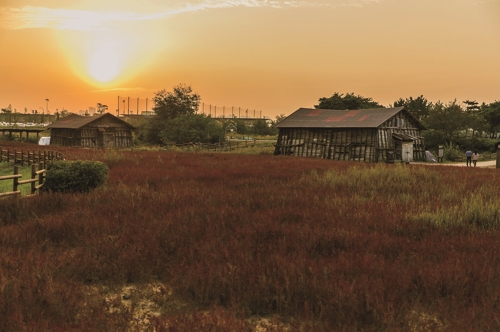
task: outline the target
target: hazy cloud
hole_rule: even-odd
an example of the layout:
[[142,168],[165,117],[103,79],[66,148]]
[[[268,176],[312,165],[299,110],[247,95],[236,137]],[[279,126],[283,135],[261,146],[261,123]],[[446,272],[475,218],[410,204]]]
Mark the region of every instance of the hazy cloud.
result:
[[138,93],[148,91],[147,89],[140,87],[133,87],[129,88],[125,87],[116,87],[118,88],[101,89],[89,91],[92,93],[111,92],[119,92]]
[[260,0],[208,0],[196,1],[187,2],[179,2],[176,7],[167,8],[150,13],[124,12],[106,12],[90,10],[55,9],[43,7],[27,6],[16,8],[0,8],[0,24],[7,29],[45,28],[63,30],[96,30],[105,29],[107,24],[122,21],[142,21],[162,19],[174,15],[205,10],[238,7],[257,8],[277,8],[323,7],[328,8],[347,6],[356,6],[361,7],[370,4],[379,2],[384,0]]

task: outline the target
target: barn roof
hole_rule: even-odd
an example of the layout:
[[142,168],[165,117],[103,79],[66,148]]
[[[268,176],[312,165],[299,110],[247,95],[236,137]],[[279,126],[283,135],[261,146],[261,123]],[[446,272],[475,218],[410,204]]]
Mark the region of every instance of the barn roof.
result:
[[128,123],[116,117],[109,113],[104,114],[91,116],[82,116],[75,114],[71,114],[49,125],[47,128],[68,129],[79,129],[99,119],[106,117],[111,117],[117,122],[124,124],[134,130],[134,127]]
[[427,129],[414,116],[403,107],[396,107],[394,108],[381,108],[354,110],[337,110],[319,109],[301,108],[296,111],[280,122],[275,126],[278,128],[376,128],[398,113],[403,112],[415,121],[415,124],[421,129]]

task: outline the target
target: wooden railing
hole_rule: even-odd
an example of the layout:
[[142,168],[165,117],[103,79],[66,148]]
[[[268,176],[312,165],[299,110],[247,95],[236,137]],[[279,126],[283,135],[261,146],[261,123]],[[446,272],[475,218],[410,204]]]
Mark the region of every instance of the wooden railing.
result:
[[197,144],[193,143],[173,144],[165,144],[164,147],[167,148],[176,148],[200,151],[204,150],[209,151],[231,151],[243,148],[251,147],[256,144],[256,140],[250,140],[248,141],[227,142],[218,144],[199,143]]
[[54,151],[27,150],[27,151],[15,149],[11,150],[10,148],[5,149],[0,146],[0,162],[8,162],[21,165],[21,166],[35,164],[43,162],[45,165],[48,161],[55,160],[63,160],[64,156],[62,153]]
[[40,162],[39,164],[31,164],[31,178],[26,180],[20,180],[23,175],[18,172],[18,166],[14,166],[14,175],[0,176],[0,181],[5,180],[13,180],[13,190],[9,192],[0,193],[0,197],[13,196],[17,195],[21,195],[21,191],[19,189],[19,185],[30,184],[31,186],[30,194],[33,195],[37,193],[43,186],[46,173],[46,169],[44,167],[44,162]]

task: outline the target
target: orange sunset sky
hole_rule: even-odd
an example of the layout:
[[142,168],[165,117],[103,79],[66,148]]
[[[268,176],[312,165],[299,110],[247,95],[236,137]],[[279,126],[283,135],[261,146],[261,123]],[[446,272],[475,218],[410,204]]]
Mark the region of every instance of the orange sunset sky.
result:
[[252,110],[272,118],[280,114],[289,114],[301,107],[313,107],[320,97],[329,97],[335,92],[361,94],[387,106],[400,98],[423,96],[430,101],[472,100],[489,103],[500,99],[500,0],[189,0],[84,0],[0,0],[0,108],[10,105],[21,113],[33,110],[54,112],[63,108],[75,113],[100,103],[108,105],[111,113],[116,113],[118,96],[131,98],[133,112],[137,98],[150,99],[161,89],[169,90],[181,83],[189,85],[200,95],[206,111],[209,104],[228,110],[231,106]]

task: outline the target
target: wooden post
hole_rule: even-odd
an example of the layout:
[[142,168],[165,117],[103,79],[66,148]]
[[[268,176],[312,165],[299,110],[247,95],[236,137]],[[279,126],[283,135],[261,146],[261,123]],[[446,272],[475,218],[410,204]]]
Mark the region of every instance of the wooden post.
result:
[[[31,178],[32,180],[36,178],[36,166],[37,165],[33,164],[31,166]],[[34,194],[36,191],[36,184],[33,180],[33,182],[31,182],[31,194]]]
[[497,143],[496,159],[496,167],[497,169],[500,168],[500,142],[498,145]]
[[[18,190],[18,179],[16,176],[13,180],[13,192],[19,191]],[[18,171],[18,166],[14,166],[14,175],[18,175],[19,174]]]
[[[45,176],[45,173],[40,173],[39,176],[39,186],[43,185]],[[41,162],[39,165],[39,170],[41,170],[45,169],[45,163]]]

